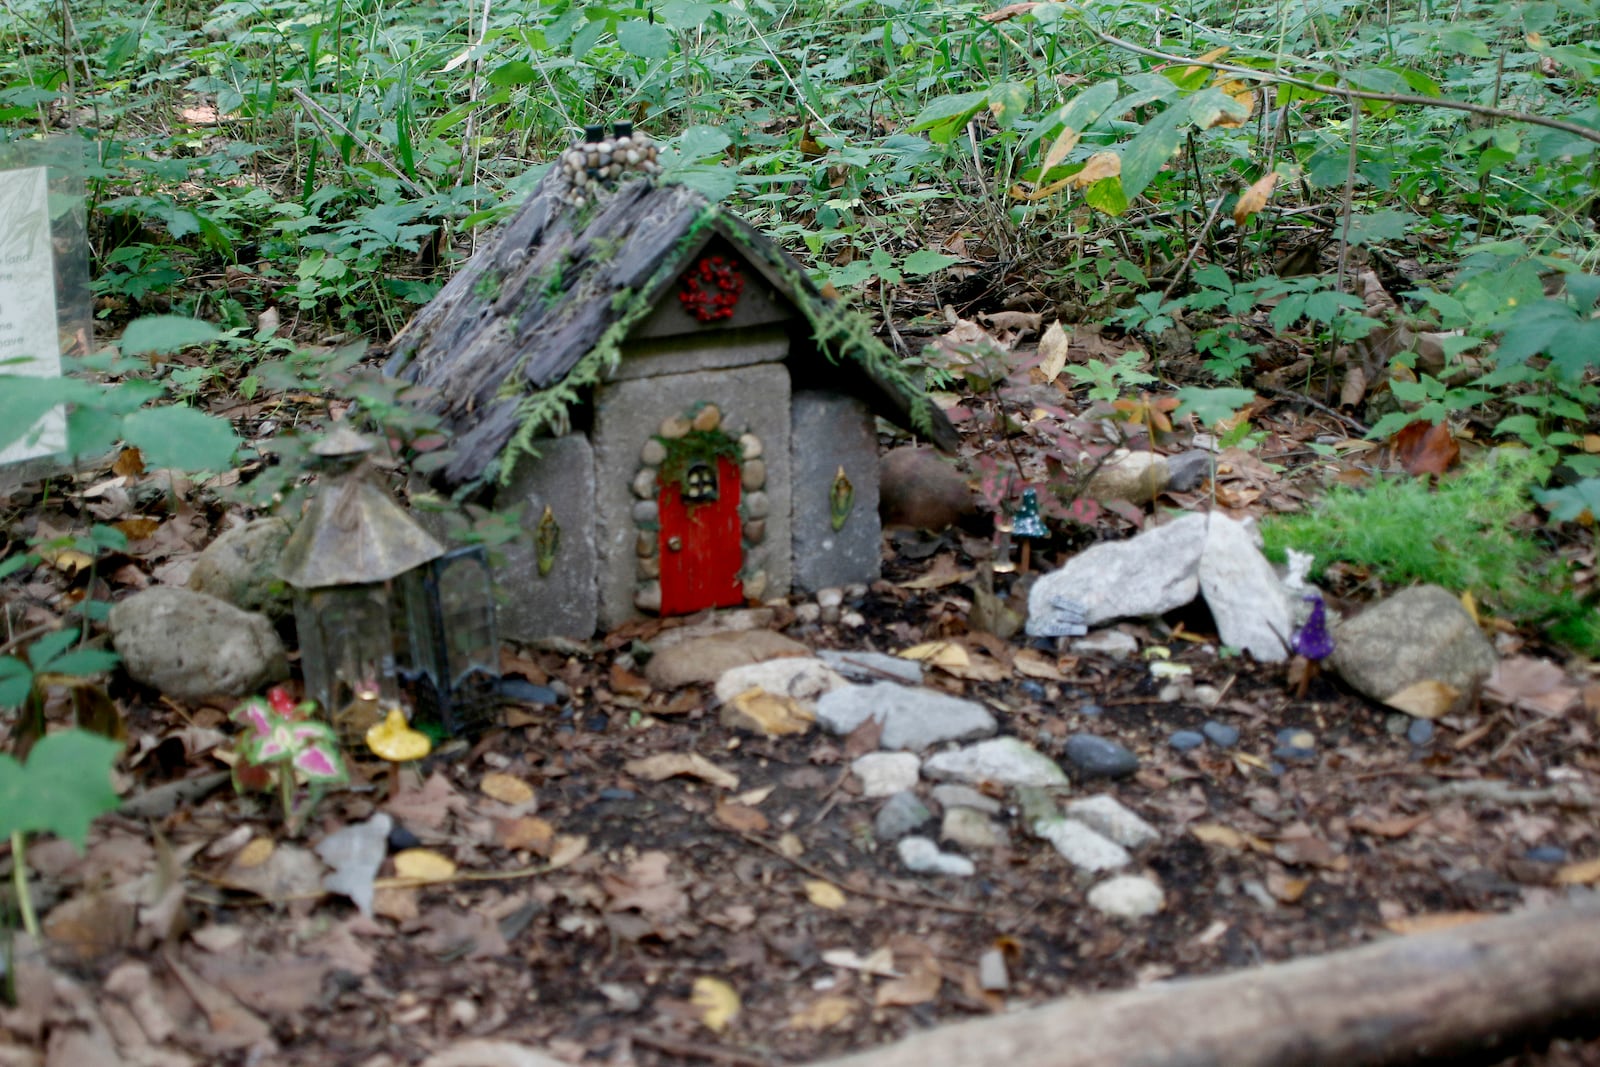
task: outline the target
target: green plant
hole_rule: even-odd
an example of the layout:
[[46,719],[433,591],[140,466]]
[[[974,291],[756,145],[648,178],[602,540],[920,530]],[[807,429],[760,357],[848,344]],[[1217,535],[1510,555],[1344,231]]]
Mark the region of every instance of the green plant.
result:
[[1524,452],[1475,463],[1433,487],[1425,480],[1406,478],[1382,479],[1363,489],[1334,487],[1307,512],[1266,517],[1260,526],[1269,552],[1280,558],[1287,547],[1314,554],[1317,575],[1337,560],[1359,566],[1387,585],[1430,583],[1458,592],[1471,592],[1480,602],[1519,623],[1544,629],[1556,640],[1590,656],[1600,650],[1600,606],[1574,593],[1566,564],[1551,556],[1541,544],[1530,513],[1530,493],[1542,468]]
[[10,838],[16,899],[25,931],[36,938],[40,933],[27,884],[25,839],[27,832],[52,832],[83,850],[89,825],[94,818],[117,807],[118,798],[110,783],[110,770],[122,747],[118,742],[78,729],[55,732],[37,741],[24,764],[8,754],[0,753],[0,835]]
[[1069,364],[1062,369],[1075,381],[1089,386],[1088,395],[1091,400],[1109,403],[1115,401],[1128,390],[1158,381],[1156,376],[1139,369],[1139,365],[1148,357],[1141,349],[1128,349],[1112,360],[1097,360],[1079,364]]
[[[348,773],[336,734],[330,725],[312,718],[316,710],[314,702],[294,704],[282,687],[274,687],[266,698],[255,697],[240,703],[231,714],[234,721],[244,726],[246,731],[239,744],[233,778],[236,790],[275,788],[286,830],[292,837],[314,809],[323,792],[347,782]],[[304,805],[297,804],[296,798],[300,782],[306,783],[310,794]]]

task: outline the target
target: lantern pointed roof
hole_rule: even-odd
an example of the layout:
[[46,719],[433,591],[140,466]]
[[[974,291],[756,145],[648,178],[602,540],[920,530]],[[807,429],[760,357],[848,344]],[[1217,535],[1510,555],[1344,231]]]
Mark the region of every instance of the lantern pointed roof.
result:
[[625,183],[585,208],[570,205],[557,168],[553,166],[513,216],[394,340],[388,370],[426,387],[420,405],[442,416],[455,432],[455,456],[442,473],[454,485],[511,469],[516,446],[564,429],[567,408],[587,402],[586,389],[603,380],[621,358],[620,345],[714,238],[732,246],[795,311],[800,326],[792,336],[789,361],[826,361],[828,380],[863,399],[875,413],[951,451],[959,440],[951,423],[863,318],[820,290],[801,264],[753,226],[689,188],[642,178]]
[[358,469],[319,492],[284,547],[278,575],[293,588],[310,589],[383,582],[444,555],[446,550],[385,492]]

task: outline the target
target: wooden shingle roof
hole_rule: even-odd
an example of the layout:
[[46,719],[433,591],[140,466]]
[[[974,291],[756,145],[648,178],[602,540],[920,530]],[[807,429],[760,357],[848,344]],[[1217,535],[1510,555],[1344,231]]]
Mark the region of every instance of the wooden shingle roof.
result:
[[706,243],[719,235],[734,246],[796,310],[812,332],[812,345],[790,358],[825,358],[839,364],[840,389],[860,395],[878,414],[950,451],[957,443],[954,428],[859,316],[822,294],[798,262],[747,223],[686,187],[639,179],[625,184],[585,211],[567,205],[553,168],[516,213],[395,339],[389,371],[429,388],[423,404],[442,416],[456,434],[456,456],[442,473],[456,485],[509,469],[517,451],[536,436],[561,431],[567,410],[588,400],[586,392],[613,366],[627,333],[650,312]]

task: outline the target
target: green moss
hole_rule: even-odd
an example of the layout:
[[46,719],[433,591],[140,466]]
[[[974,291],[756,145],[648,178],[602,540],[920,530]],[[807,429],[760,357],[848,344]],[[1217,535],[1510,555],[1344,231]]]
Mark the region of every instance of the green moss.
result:
[[1541,470],[1531,459],[1502,457],[1496,462],[1477,462],[1435,486],[1416,478],[1384,479],[1365,489],[1334,488],[1309,512],[1268,517],[1260,524],[1269,555],[1281,559],[1287,547],[1315,555],[1314,575],[1336,561],[1362,566],[1389,587],[1429,582],[1459,593],[1470,592],[1481,604],[1523,625],[1542,629],[1554,640],[1591,656],[1600,650],[1600,609],[1573,593],[1568,566],[1546,551],[1531,520],[1530,490]]
[[737,463],[741,456],[740,447],[736,439],[720,429],[706,431],[692,430],[681,438],[655,437],[666,448],[666,456],[659,468],[659,478],[664,483],[680,483],[688,469],[697,462],[705,462],[715,466],[719,459],[728,459]]

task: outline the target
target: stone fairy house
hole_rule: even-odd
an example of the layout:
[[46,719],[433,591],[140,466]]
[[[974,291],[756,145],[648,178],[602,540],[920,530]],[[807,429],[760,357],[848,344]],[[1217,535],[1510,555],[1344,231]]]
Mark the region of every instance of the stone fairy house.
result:
[[441,475],[453,487],[476,481],[493,488],[495,507],[520,514],[521,537],[505,547],[500,628],[511,637],[587,636],[645,614],[680,614],[875,578],[881,564],[875,414],[951,449],[955,430],[861,320],[821,293],[798,263],[746,223],[688,189],[643,178],[581,197],[558,165],[495,237],[397,337],[389,370],[426,387],[423,403],[442,415],[456,433],[456,453]]

